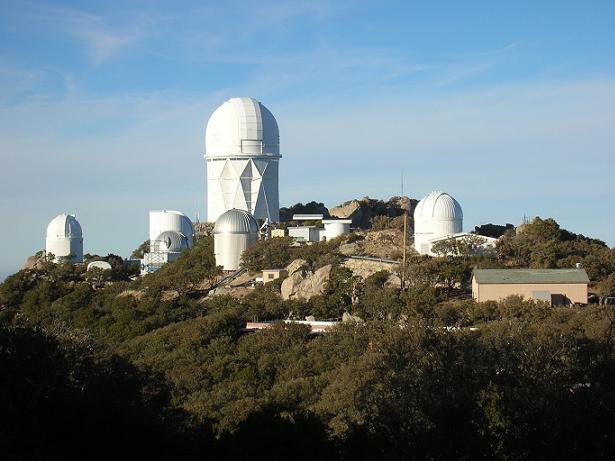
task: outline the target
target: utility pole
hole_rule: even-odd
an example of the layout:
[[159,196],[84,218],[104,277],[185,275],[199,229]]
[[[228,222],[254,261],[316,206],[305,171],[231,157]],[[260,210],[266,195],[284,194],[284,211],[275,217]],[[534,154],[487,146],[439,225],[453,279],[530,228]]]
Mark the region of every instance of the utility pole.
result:
[[403,291],[404,287],[404,283],[406,266],[406,252],[407,230],[407,210],[404,209],[403,232],[403,247],[402,266],[401,277],[400,275],[401,288]]
[[407,232],[407,211],[404,205],[404,172],[402,167],[401,174],[401,196],[400,203],[404,206],[403,211],[404,215],[403,226],[403,248],[402,265],[402,269],[400,275],[400,280],[401,290],[404,291],[404,284],[406,265],[406,254]]

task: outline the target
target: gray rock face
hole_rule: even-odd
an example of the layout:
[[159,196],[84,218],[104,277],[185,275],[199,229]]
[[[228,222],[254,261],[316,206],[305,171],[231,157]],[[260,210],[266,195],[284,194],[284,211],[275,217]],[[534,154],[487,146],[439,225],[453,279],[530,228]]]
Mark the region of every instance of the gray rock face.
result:
[[288,275],[290,276],[295,273],[299,271],[302,271],[306,269],[308,265],[306,261],[302,259],[296,259],[287,266]]
[[[282,282],[281,289],[281,295],[284,300],[293,299],[303,299],[308,300],[315,296],[319,295],[323,293],[327,282],[329,281],[332,265],[325,266],[313,272],[306,269],[306,262],[302,260],[296,260],[288,266],[289,276]],[[296,262],[298,261],[303,261],[303,265]],[[294,271],[291,273],[291,268]]]

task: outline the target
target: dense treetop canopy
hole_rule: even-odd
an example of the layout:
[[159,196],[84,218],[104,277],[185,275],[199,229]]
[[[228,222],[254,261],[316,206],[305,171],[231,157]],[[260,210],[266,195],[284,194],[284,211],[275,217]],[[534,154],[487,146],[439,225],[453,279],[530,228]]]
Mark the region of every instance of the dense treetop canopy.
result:
[[[11,459],[81,459],[85,449],[95,458],[108,458],[119,445],[134,457],[238,459],[253,458],[255,445],[270,459],[314,459],[315,449],[319,459],[611,459],[615,451],[615,392],[614,307],[601,305],[561,308],[513,297],[500,302],[475,303],[467,292],[473,267],[569,267],[580,261],[593,279],[591,290],[604,295],[615,294],[615,254],[604,243],[560,229],[555,221],[538,219],[520,228],[507,230],[494,253],[478,257],[467,254],[440,258],[409,255],[406,266],[360,278],[341,264],[340,247],[353,237],[296,248],[286,238],[259,242],[244,253],[243,264],[250,270],[284,266],[296,258],[306,259],[309,269],[334,265],[323,294],[306,301],[282,301],[279,281],[256,287],[243,296],[206,296],[219,275],[210,238],[202,238],[178,260],[141,279],[131,281],[131,271],[111,256],[112,273],[85,273],[82,265],[48,264],[10,276],[0,287],[0,457]],[[327,335],[312,335],[304,325],[275,322],[271,329],[246,334],[245,321],[341,317],[348,312],[356,321],[342,323]],[[396,276],[404,279],[404,289],[391,281]]]

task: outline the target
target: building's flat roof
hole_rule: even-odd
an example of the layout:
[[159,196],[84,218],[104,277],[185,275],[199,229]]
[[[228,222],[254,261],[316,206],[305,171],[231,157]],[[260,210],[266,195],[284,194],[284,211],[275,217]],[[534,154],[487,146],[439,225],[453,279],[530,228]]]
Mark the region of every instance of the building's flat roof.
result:
[[347,224],[351,224],[353,220],[349,219],[328,219],[326,220],[322,220],[323,224],[331,224],[336,223]]
[[322,220],[323,218],[323,214],[294,214],[293,216],[293,220]]
[[285,268],[277,268],[273,269],[263,269],[262,273],[263,272],[276,272],[287,271],[287,269]]
[[474,277],[478,283],[487,284],[538,284],[569,283],[589,283],[589,278],[585,270],[575,268],[573,269],[475,269],[473,273]]

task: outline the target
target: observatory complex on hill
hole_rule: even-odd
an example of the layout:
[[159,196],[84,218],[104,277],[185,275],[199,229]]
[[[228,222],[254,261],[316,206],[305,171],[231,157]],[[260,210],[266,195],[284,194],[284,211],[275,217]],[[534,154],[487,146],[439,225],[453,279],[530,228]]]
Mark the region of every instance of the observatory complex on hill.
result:
[[228,100],[215,110],[208,122],[206,130],[207,194],[207,220],[214,223],[222,213],[232,209],[246,210],[257,219],[269,219],[272,223],[279,220],[278,163],[281,156],[279,152],[279,133],[276,119],[266,107],[254,99],[246,97],[237,97]]

